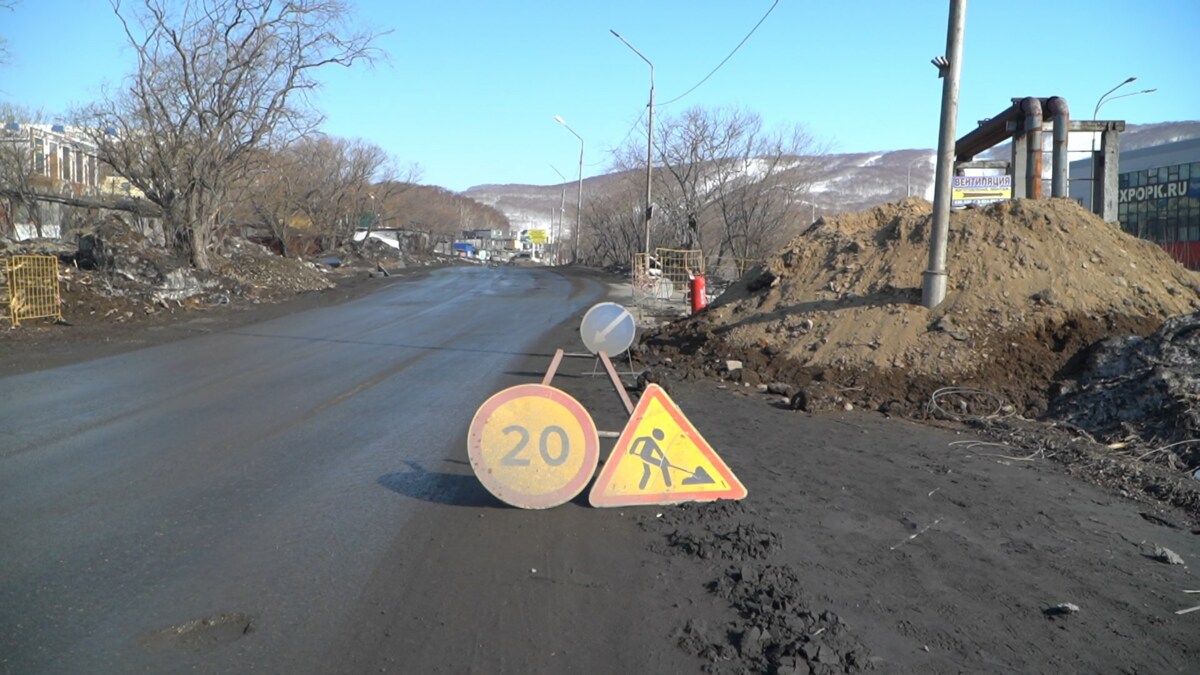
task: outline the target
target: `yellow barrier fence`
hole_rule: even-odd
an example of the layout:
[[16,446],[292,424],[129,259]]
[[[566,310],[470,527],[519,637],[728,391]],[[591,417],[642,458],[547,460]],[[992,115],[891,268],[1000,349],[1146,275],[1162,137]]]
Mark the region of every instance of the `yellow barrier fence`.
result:
[[7,283],[9,316],[14,326],[19,326],[21,320],[44,318],[55,318],[62,321],[61,302],[58,279],[58,259],[53,256],[25,255],[10,256],[5,262],[4,271]]
[[705,271],[705,262],[701,250],[682,250],[659,248],[655,252],[655,257],[660,268],[663,278],[671,281],[675,291],[683,293],[688,291],[690,287],[690,276],[695,275],[703,275]]

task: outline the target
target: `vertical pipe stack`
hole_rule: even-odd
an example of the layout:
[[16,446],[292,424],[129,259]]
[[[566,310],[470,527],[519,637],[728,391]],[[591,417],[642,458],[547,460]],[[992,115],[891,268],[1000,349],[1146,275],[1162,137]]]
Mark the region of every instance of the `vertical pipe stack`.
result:
[[1068,140],[1070,121],[1069,108],[1066,100],[1056,96],[1048,99],[1046,107],[1053,120],[1052,182],[1051,197],[1067,197],[1069,193],[1069,171]]
[[1024,130],[1026,141],[1026,181],[1025,198],[1038,199],[1042,198],[1042,166],[1043,162],[1042,141],[1042,125],[1043,119],[1041,101],[1035,97],[1027,97],[1021,101],[1021,108],[1025,115]]

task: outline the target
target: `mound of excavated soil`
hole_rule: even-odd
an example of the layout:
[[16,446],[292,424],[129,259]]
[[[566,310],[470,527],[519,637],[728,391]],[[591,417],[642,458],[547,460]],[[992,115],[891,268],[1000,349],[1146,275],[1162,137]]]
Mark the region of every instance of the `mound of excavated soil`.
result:
[[1111,338],[1101,342],[1083,356],[1079,373],[1061,383],[1061,393],[1052,402],[1049,415],[1077,426],[1104,440],[1127,444],[1131,440],[1140,440],[1158,446],[1154,450],[1139,453],[1143,458],[1162,454],[1161,460],[1177,471],[1186,469],[1189,474],[1200,468],[1200,388],[1200,312],[1170,318],[1156,333],[1147,338],[1132,336]]
[[[1071,369],[1068,362],[1085,347],[1114,335],[1149,335],[1169,317],[1200,309],[1200,276],[1175,263],[1159,246],[1126,234],[1067,199],[1019,200],[952,213],[949,230],[946,301],[931,312],[920,305],[922,272],[927,268],[932,211],[929,202],[913,198],[865,211],[827,217],[733,285],[708,310],[645,336],[650,364],[669,358],[688,375],[721,375],[752,384],[770,382],[795,388],[803,394],[797,405],[813,408],[847,403],[894,411],[919,412],[937,389],[953,386],[983,389],[1013,405],[1016,411],[1034,417],[1046,410],[1052,379]],[[729,370],[728,358],[743,361],[742,371]]]

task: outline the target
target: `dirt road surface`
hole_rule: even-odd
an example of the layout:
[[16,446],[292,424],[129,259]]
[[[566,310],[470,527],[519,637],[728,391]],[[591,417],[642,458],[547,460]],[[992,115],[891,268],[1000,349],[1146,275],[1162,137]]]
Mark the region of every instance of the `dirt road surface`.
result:
[[[349,610],[325,658],[313,661],[311,672],[691,673],[1197,672],[1200,668],[1200,612],[1178,613],[1199,604],[1200,525],[1166,506],[1129,498],[1068,476],[1056,463],[1016,448],[987,442],[959,427],[935,427],[858,411],[812,414],[787,410],[778,397],[712,379],[667,382],[672,398],[750,491],[744,502],[593,509],[583,496],[546,512],[512,509],[493,498],[473,476],[466,454],[467,419],[447,421],[437,433],[455,437],[459,453],[426,463],[406,461],[405,448],[415,439],[396,439],[395,459],[363,490],[380,490],[413,504],[417,514],[398,527],[380,564],[347,602]],[[0,341],[0,374],[7,375],[146,344],[145,332],[77,341],[61,330],[62,339]],[[620,430],[625,414],[607,379],[592,376],[590,359],[566,361],[554,383],[583,402],[602,430]],[[215,621],[205,639],[171,646],[181,666],[203,673],[261,633],[228,631]],[[538,381],[554,348],[579,351],[578,316],[548,333],[543,343],[504,372],[506,385]],[[204,331],[254,319],[247,313],[207,321]],[[0,381],[0,405],[18,395]],[[329,556],[352,558],[356,552],[332,547]],[[0,671],[19,672],[1,654]],[[602,459],[613,442],[602,440]]]

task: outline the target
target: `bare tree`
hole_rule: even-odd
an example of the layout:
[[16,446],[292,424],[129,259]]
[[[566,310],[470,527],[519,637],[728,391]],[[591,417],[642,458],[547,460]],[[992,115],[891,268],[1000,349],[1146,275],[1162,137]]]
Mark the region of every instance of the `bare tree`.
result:
[[[7,203],[9,217],[15,222],[27,222],[33,225],[37,236],[43,236],[41,212],[36,203],[38,194],[50,191],[52,181],[39,176],[36,170],[38,159],[29,130],[24,125],[32,120],[38,119],[40,115],[18,105],[0,102],[0,124],[5,125],[0,130],[0,195]],[[8,123],[17,123],[18,128],[8,128]]]
[[[7,40],[4,36],[0,35],[0,65],[7,63],[9,59],[9,53],[7,47]],[[16,4],[15,0],[0,0],[0,9],[12,11]]]
[[603,267],[611,265],[629,266],[634,254],[642,250],[644,234],[644,210],[639,200],[644,196],[644,173],[625,172],[613,175],[611,184],[593,192],[586,202],[581,235],[582,263]]
[[[780,242],[781,234],[789,228],[797,196],[806,194],[817,173],[818,159],[827,152],[800,125],[785,131],[767,131],[757,113],[739,109],[709,109],[694,107],[677,116],[661,116],[656,130],[654,184],[656,199],[654,234],[659,245],[699,249],[719,264],[724,257],[758,257]],[[632,143],[617,154],[617,168],[633,169],[642,153]]]
[[339,0],[183,0],[142,0],[136,10],[126,12],[119,0],[111,3],[138,60],[126,90],[80,113],[103,159],[161,208],[169,241],[200,270],[210,269],[209,251],[217,246],[223,201],[230,187],[248,171],[256,152],[270,141],[280,146],[312,129],[319,120],[306,103],[305,94],[318,87],[316,72],[326,66],[370,62],[380,55],[373,45],[380,34],[346,29],[347,5]]
[[763,258],[797,232],[796,224],[804,202],[811,200],[810,190],[820,168],[820,158],[826,154],[826,149],[818,145],[803,127],[798,126],[786,132],[763,133],[760,122],[754,117],[741,135],[742,158],[715,162],[712,193],[721,226],[720,244],[716,256],[717,267],[727,255],[740,260]]
[[510,224],[507,218],[496,209],[440,187],[415,185],[389,199],[389,223],[394,223],[396,227],[427,234],[430,253],[440,245],[447,246],[457,238],[463,229],[508,229]]
[[238,217],[252,222],[269,232],[286,254],[294,253],[292,244],[301,233],[320,245],[321,251],[334,249],[351,238],[355,229],[365,224],[372,228],[384,223],[391,217],[389,203],[419,180],[420,168],[411,164],[402,175],[397,163],[378,146],[362,140],[349,140],[315,134],[259,157],[247,178],[248,190],[238,206]]

